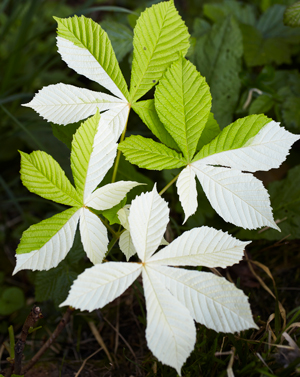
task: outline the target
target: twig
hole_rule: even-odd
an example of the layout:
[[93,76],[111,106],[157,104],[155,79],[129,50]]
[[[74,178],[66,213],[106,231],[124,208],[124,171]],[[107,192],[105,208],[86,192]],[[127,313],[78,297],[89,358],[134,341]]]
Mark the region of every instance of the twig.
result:
[[107,356],[111,364],[113,365],[113,361],[109,352],[102,338],[93,321],[89,321],[88,324],[94,336],[99,344],[103,349]]
[[75,309],[71,307],[68,307],[68,308],[60,322],[52,334],[47,341],[41,348],[33,357],[29,362],[29,363],[25,365],[22,371],[23,372],[18,374],[25,374],[28,370],[32,368],[33,366],[40,358],[52,344],[56,339],[65,327],[68,322],[69,322],[71,315]]
[[102,347],[96,351],[85,359],[82,364],[80,368],[74,377],[78,377],[83,369],[87,361],[92,357],[102,350],[103,349]]
[[23,351],[25,347],[27,337],[29,333],[29,329],[33,327],[37,321],[43,317],[40,307],[34,306],[26,319],[21,332],[21,335],[17,342],[15,346],[14,370],[14,374],[21,375],[22,363]]

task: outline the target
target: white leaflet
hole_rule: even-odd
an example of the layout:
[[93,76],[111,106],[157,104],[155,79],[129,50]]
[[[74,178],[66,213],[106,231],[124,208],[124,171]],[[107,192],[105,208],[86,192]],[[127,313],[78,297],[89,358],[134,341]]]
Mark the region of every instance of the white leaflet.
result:
[[85,251],[87,255],[93,264],[102,263],[104,257],[107,250],[107,247],[109,242],[106,228],[98,217],[86,208],[81,208],[80,219],[79,225],[82,244]]
[[182,205],[183,209],[185,213],[185,218],[183,224],[185,223],[189,216],[193,215],[196,210],[198,205],[197,198],[197,191],[196,186],[195,173],[189,164],[185,169],[182,170],[176,182],[176,185],[180,201]]
[[154,266],[157,276],[170,291],[182,304],[188,308],[193,318],[198,322],[203,324],[207,327],[220,332],[228,332],[232,333],[250,328],[258,328],[252,318],[250,307],[247,296],[224,278],[218,277],[211,273],[187,270],[175,268]]
[[74,239],[78,221],[80,213],[80,209],[73,214],[73,215],[57,233],[43,246],[39,250],[34,250],[29,253],[20,254],[16,254],[16,265],[13,274],[17,273],[19,271],[24,269],[39,270],[48,270],[52,268],[57,266],[65,257],[69,251],[73,244]]
[[126,256],[126,260],[128,261],[132,255],[136,254],[136,251],[134,247],[130,233],[128,230],[125,230],[121,235],[119,241],[119,246],[121,250],[124,254]]
[[157,278],[157,276],[150,267],[143,267],[143,280],[144,292],[146,300],[147,316],[147,320],[146,337],[148,346],[152,352],[159,360],[165,364],[175,368],[180,376],[181,374],[181,368],[194,347],[196,336],[196,331],[194,322],[188,310],[175,299]]
[[114,183],[108,184],[94,191],[87,199],[85,203],[87,207],[88,206],[93,208],[97,210],[104,210],[109,209],[118,204],[131,189],[136,186],[141,185],[141,183],[129,181],[119,181]]
[[177,238],[168,246],[164,248],[154,255],[148,260],[148,264],[152,266],[157,265],[190,266],[220,267],[225,268],[238,262],[243,258],[245,246],[250,243],[237,240],[226,232],[204,226],[200,228],[195,228],[189,231],[187,231]]
[[57,43],[58,51],[63,59],[67,64],[71,68],[79,74],[81,74],[94,81],[98,83],[107,89],[118,97],[127,102],[127,100],[111,78],[94,57],[87,49],[76,46],[73,42],[58,36],[57,39]]
[[169,211],[167,204],[160,196],[157,192],[156,184],[151,192],[143,193],[135,199],[132,203],[128,220],[129,222],[131,236],[139,257],[143,262],[147,261],[159,246],[166,229],[169,219],[168,217]]
[[300,139],[300,135],[294,135],[278,125],[281,124],[274,121],[272,121],[266,125],[251,139],[242,147],[237,149],[220,152],[204,158],[196,162],[204,164],[228,166],[237,169],[252,172],[259,171],[257,170],[266,171],[273,168],[278,168],[286,158],[293,143]]
[[97,186],[101,182],[108,171],[112,167],[117,151],[117,144],[114,135],[106,124],[104,123],[101,124],[102,114],[101,116],[96,135],[95,136],[93,146],[93,150],[90,156],[90,158],[86,178],[84,193],[84,200],[85,204],[92,192]]
[[192,164],[192,166],[200,182],[207,197],[215,211],[226,221],[242,227],[246,229],[254,229],[264,226],[268,226],[280,231],[280,229],[274,221],[270,204],[269,194],[261,182],[250,174],[243,173],[238,170],[233,169],[209,166],[201,164],[199,160]]
[[33,109],[46,120],[59,124],[64,125],[82,120],[96,113],[97,108],[102,111],[121,106],[123,107],[124,102],[116,97],[110,95],[76,87],[75,86],[59,83],[60,84],[46,86],[39,91],[29,103],[22,105]]
[[101,128],[103,124],[108,125],[110,129],[113,133],[116,141],[118,140],[124,129],[126,124],[130,109],[129,104],[126,103],[125,105],[112,108],[109,110],[101,114],[100,123],[100,128]]
[[126,230],[129,230],[129,225],[128,218],[130,209],[130,205],[126,205],[118,211],[117,214],[121,224]]
[[135,263],[110,262],[102,264],[98,264],[86,270],[74,281],[68,296],[67,299],[59,306],[65,306],[70,305],[76,308],[92,311],[95,309],[101,308],[122,294],[133,282],[141,273],[142,265]]

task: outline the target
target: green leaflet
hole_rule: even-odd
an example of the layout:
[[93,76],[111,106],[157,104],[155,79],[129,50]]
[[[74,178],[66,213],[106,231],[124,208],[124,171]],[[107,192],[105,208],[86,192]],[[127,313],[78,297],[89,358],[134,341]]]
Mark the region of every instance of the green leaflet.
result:
[[151,139],[149,139],[139,136],[130,136],[120,143],[118,149],[122,151],[125,157],[129,162],[137,165],[142,168],[145,168],[151,170],[158,170],[178,168],[186,165],[187,161],[183,157],[182,155],[169,148],[162,144],[156,142]]
[[109,209],[102,211],[95,211],[98,213],[102,215],[108,220],[110,225],[116,224],[120,224],[120,221],[118,217],[117,212],[126,205],[127,200],[127,196],[125,196],[120,203]]
[[71,166],[75,184],[78,194],[83,203],[83,198],[86,179],[87,172],[89,164],[91,154],[93,150],[94,139],[97,131],[100,119],[100,114],[98,109],[96,114],[85,121],[78,129],[75,134],[73,138],[71,152]]
[[133,36],[132,29],[121,23],[110,20],[111,21],[105,21],[101,22],[101,26],[107,33],[111,42],[112,46],[117,58],[118,62],[122,61],[125,55],[132,51],[132,42]]
[[17,255],[18,254],[28,253],[34,250],[39,250],[43,246],[61,229],[80,208],[81,207],[74,207],[66,210],[40,222],[29,227],[23,234],[20,242],[16,251]]
[[232,115],[236,107],[239,97],[239,93],[241,82],[239,75],[241,68],[241,62],[243,51],[243,46],[242,35],[236,21],[232,17],[228,17],[220,23],[215,24],[209,32],[197,40],[195,51],[196,64],[197,68],[206,79],[210,87],[212,98],[212,111],[216,118],[222,129],[232,121]]
[[64,19],[54,17],[58,24],[57,34],[61,37],[73,42],[76,46],[87,49],[99,63],[104,70],[114,82],[126,98],[128,98],[128,91],[126,82],[121,71],[111,44],[106,32],[101,27],[101,26],[89,18],[82,16],[80,17],[76,16]]
[[75,189],[65,175],[59,164],[49,155],[47,153],[40,151],[34,151],[30,155],[20,151],[21,157],[21,179],[23,183],[28,189],[30,191],[44,198],[52,200],[59,203],[71,206],[77,206],[81,205],[80,199]]
[[166,68],[181,54],[185,55],[189,47],[189,34],[187,28],[182,20],[175,7],[173,1],[167,1],[154,5],[143,12],[138,20],[134,29],[134,36],[133,43],[134,49],[133,53],[132,72],[130,88],[130,102],[134,103],[153,87],[162,76]]
[[292,27],[299,27],[300,25],[300,1],[299,1],[294,4],[286,8],[284,15],[284,24],[285,24]]
[[211,97],[209,88],[204,77],[201,77],[195,66],[184,58],[180,58],[168,68],[156,89],[155,94],[155,107],[159,117],[166,129],[174,139],[180,148],[187,161],[191,161],[196,150],[197,144],[208,118],[211,106]]
[[202,147],[210,142],[217,137],[217,136],[221,131],[219,126],[217,122],[214,118],[214,114],[210,112],[207,122],[198,142],[197,149],[197,151],[201,150]]
[[256,135],[263,127],[265,125],[271,121],[271,119],[261,114],[259,115],[251,115],[244,118],[239,119],[223,129],[219,135],[212,141],[208,144],[203,147],[193,160],[196,161],[205,157],[218,153],[229,150],[240,148],[247,143],[247,141]]
[[156,137],[164,144],[169,147],[176,150],[180,150],[178,146],[172,137],[165,128],[158,116],[155,107],[154,103],[154,99],[144,101],[140,101],[134,104],[132,107],[137,114],[139,115],[142,120]]

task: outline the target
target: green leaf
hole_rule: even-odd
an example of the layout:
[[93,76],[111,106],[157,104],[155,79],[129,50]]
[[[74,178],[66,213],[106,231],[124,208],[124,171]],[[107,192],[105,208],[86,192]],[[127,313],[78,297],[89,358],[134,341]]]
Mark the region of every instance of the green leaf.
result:
[[120,221],[118,217],[117,212],[126,205],[127,200],[127,196],[125,196],[120,203],[113,207],[107,210],[101,211],[97,211],[97,213],[101,214],[108,220],[110,225],[116,224],[120,224]]
[[172,137],[165,128],[160,120],[156,111],[154,103],[154,99],[144,101],[140,101],[134,104],[132,107],[137,114],[139,115],[142,120],[151,131],[162,143],[171,148],[176,150],[180,150],[178,146]]
[[9,287],[5,289],[2,288],[1,291],[2,291],[0,297],[0,315],[5,316],[5,315],[9,315],[22,308],[25,304],[25,297],[23,292],[20,288],[16,287]]
[[263,13],[258,22],[257,27],[264,37],[265,38],[283,38],[287,39],[289,43],[299,43],[300,30],[288,27],[289,26],[284,25],[283,20],[284,14],[286,7],[283,5],[275,4],[267,9],[267,11]]
[[20,151],[21,157],[21,179],[23,183],[28,189],[30,191],[44,198],[63,204],[71,206],[76,206],[81,205],[80,199],[75,189],[68,179],[58,163],[49,155],[47,153],[40,151],[34,151],[30,155]]
[[111,44],[106,32],[101,27],[101,26],[89,18],[83,16],[79,17],[75,15],[75,16],[65,19],[54,17],[58,24],[57,35],[72,42],[78,47],[87,49],[98,62],[100,65],[109,76],[126,98],[128,98],[128,91],[126,82],[121,71]]
[[51,124],[53,134],[57,139],[61,141],[71,150],[71,145],[73,138],[73,136],[80,125],[80,121],[76,123],[69,124],[67,125],[63,125]]
[[212,111],[221,128],[229,124],[232,120],[232,116],[237,104],[239,97],[239,92],[241,84],[239,74],[241,67],[241,60],[243,52],[243,45],[241,32],[235,20],[231,17],[228,17],[221,23],[214,25],[209,33],[198,39],[196,46],[196,65],[201,74],[206,77],[207,82],[210,87],[212,98]]
[[91,154],[93,150],[94,139],[97,131],[100,119],[100,114],[98,109],[96,114],[85,121],[81,125],[76,132],[73,138],[72,144],[71,159],[71,166],[73,174],[75,185],[79,196],[81,201],[83,202],[84,191],[86,179],[87,172],[89,164]]
[[199,150],[205,145],[209,143],[214,139],[217,137],[217,136],[221,131],[219,126],[217,122],[214,118],[214,114],[210,112],[207,122],[198,142],[197,149],[198,150]]
[[279,220],[278,226],[281,228],[281,234],[275,230],[269,229],[259,232],[253,231],[240,230],[237,234],[237,238],[257,239],[280,240],[288,236],[288,240],[293,239],[300,239],[300,229],[299,225],[300,221],[300,164],[294,168],[290,169],[286,178],[280,181],[276,181],[269,184],[268,189],[270,196],[275,220]]
[[193,160],[194,161],[201,159],[210,155],[218,153],[229,150],[240,148],[250,139],[256,135],[260,130],[265,125],[271,121],[271,119],[261,114],[259,115],[251,115],[244,118],[239,119],[223,129],[219,135],[212,141],[208,144],[203,147]]
[[102,28],[106,31],[108,35],[117,58],[118,62],[122,61],[125,55],[132,51],[133,35],[132,30],[124,24],[120,23],[111,20],[109,21],[105,21],[101,22]]
[[272,96],[264,94],[263,94],[261,95],[260,95],[252,102],[250,107],[249,110],[249,114],[255,114],[266,113],[273,107],[275,103],[272,97]]
[[178,59],[180,53],[185,55],[189,47],[189,34],[187,28],[182,20],[175,7],[173,1],[166,1],[152,6],[143,12],[138,20],[134,29],[132,73],[130,88],[130,102],[135,102],[154,86],[162,76],[165,70],[174,60]]
[[232,15],[241,23],[254,25],[256,20],[255,19],[255,7],[251,4],[247,4],[243,3],[233,0],[228,0],[222,3],[204,4],[203,9],[203,14],[214,22],[218,22],[223,21],[223,19],[230,15]]
[[170,66],[164,75],[156,89],[155,94],[155,107],[160,119],[183,153],[187,161],[191,160],[196,150],[197,144],[208,118],[211,106],[211,97],[209,88],[204,77],[201,77],[195,66],[184,58],[180,58]]
[[16,251],[17,255],[18,254],[28,253],[34,250],[39,250],[43,246],[63,227],[80,207],[74,207],[66,210],[40,222],[40,223],[32,225],[23,233],[21,240]]
[[282,114],[286,127],[295,132],[300,132],[300,97],[292,96],[286,98],[282,105]]
[[246,63],[249,67],[260,65],[265,65],[274,62],[278,64],[286,63],[290,63],[290,54],[291,54],[289,46],[284,39],[276,38],[271,38],[265,39],[260,31],[251,25],[247,25],[241,24],[240,26],[243,36],[244,51],[244,55]]
[[182,155],[169,148],[162,144],[156,142],[151,139],[133,135],[127,138],[122,142],[119,145],[118,149],[122,151],[126,159],[131,163],[150,170],[158,170],[178,168],[186,165],[187,161],[183,157]]
[[285,12],[284,13],[284,24],[288,26],[295,27],[300,27],[300,1],[299,1],[294,4],[286,8]]

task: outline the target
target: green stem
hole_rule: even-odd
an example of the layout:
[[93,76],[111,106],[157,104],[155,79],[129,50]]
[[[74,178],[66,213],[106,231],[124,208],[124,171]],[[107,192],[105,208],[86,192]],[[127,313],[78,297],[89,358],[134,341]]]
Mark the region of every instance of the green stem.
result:
[[180,173],[172,179],[159,193],[159,195],[161,195],[174,183],[177,179]]
[[[121,153],[121,152],[122,151],[118,150],[116,159],[113,172],[111,184],[115,182],[118,169]],[[125,126],[120,139],[120,143],[124,140],[127,129],[127,126],[129,117],[130,109],[129,111]]]
[[10,355],[11,359],[15,359],[15,340],[13,327],[12,325],[8,327],[9,336],[10,340]]

